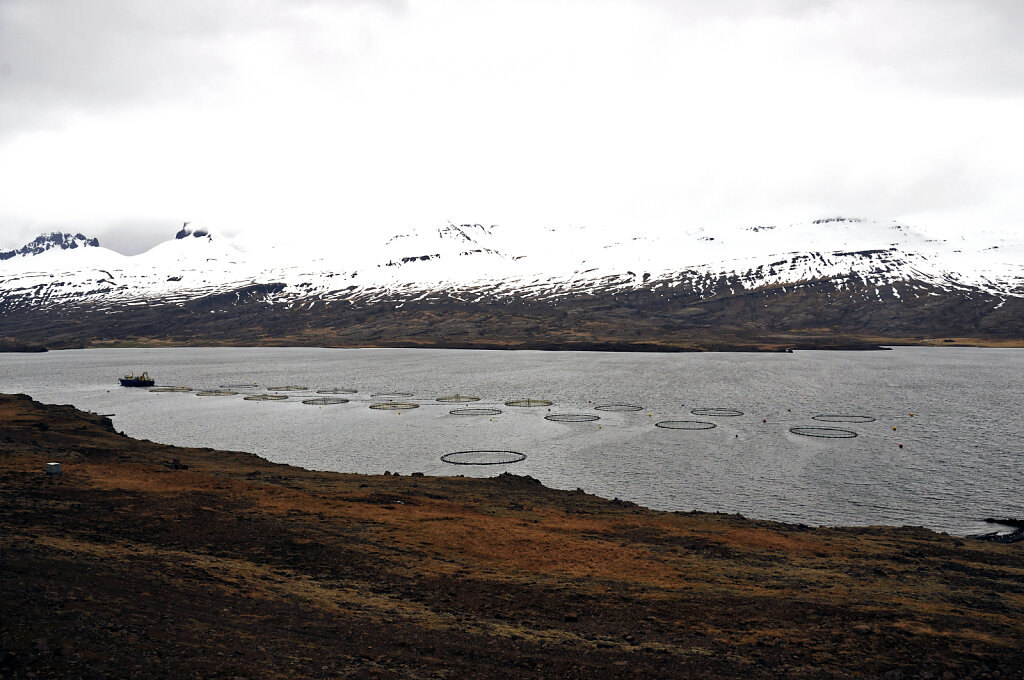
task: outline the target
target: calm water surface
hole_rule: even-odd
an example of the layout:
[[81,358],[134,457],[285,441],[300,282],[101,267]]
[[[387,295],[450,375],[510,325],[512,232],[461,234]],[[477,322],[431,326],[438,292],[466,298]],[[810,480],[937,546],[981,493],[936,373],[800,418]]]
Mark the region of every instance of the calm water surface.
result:
[[[365,473],[421,471],[429,475],[494,475],[506,471],[531,475],[549,485],[626,499],[657,509],[737,512],[753,517],[824,525],[911,524],[959,534],[992,529],[979,521],[989,516],[1024,517],[1024,501],[1019,493],[1024,350],[900,348],[881,352],[799,352],[792,354],[675,354],[277,348],[94,349],[0,356],[0,392],[24,392],[45,403],[64,403],[113,416],[114,426],[131,436],[171,444],[251,451],[269,459],[313,469]],[[310,388],[283,401],[244,401],[243,396],[199,397],[192,393],[157,393],[118,386],[116,378],[131,370],[148,370],[160,385],[183,385],[198,389],[256,383],[243,393],[264,393],[270,386],[297,385]],[[439,460],[444,453],[469,449],[511,449],[528,455],[523,462],[497,466],[452,466]],[[502,403],[513,398],[551,399],[550,413],[589,413],[601,416],[596,422],[562,423],[544,420],[548,408],[512,408]],[[399,411],[370,410],[374,393],[411,393],[419,408]],[[300,403],[324,388],[355,388],[350,403],[317,407]],[[830,426],[856,431],[856,439],[818,439],[791,434],[789,427]],[[665,420],[714,421],[716,429],[687,431],[656,428],[653,423]],[[818,414],[854,414],[875,417],[875,422],[851,424],[814,421]],[[448,414],[455,407],[496,407],[501,415],[468,417]],[[693,416],[690,408],[730,408],[744,412],[738,417]],[[599,412],[594,406],[615,403],[643,406],[636,412]],[[481,397],[473,404],[442,404],[436,398],[456,394]]]

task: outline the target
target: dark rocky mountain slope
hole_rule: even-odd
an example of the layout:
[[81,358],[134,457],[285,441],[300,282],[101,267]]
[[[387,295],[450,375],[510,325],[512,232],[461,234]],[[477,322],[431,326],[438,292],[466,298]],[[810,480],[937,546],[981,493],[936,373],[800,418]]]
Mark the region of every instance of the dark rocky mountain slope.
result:
[[780,229],[757,227],[715,237],[698,231],[672,241],[638,238],[589,243],[585,233],[551,233],[534,243],[500,240],[497,228],[462,225],[391,237],[380,248],[334,251],[320,243],[314,250],[268,251],[214,236],[205,228],[183,228],[177,238],[130,259],[102,248],[17,255],[0,266],[0,338],[67,348],[110,343],[564,348],[689,350],[694,349],[785,349],[807,347],[869,347],[887,343],[975,343],[1017,345],[1024,343],[1024,246],[1004,239],[971,247],[926,239],[905,227],[838,219]]

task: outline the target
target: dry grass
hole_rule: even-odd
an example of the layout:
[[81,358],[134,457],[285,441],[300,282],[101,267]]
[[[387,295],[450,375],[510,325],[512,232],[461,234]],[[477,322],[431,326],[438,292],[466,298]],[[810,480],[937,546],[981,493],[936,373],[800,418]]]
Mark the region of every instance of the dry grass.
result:
[[[1019,546],[989,545],[912,529],[809,529],[724,515],[659,513],[578,493],[547,489],[525,477],[492,479],[372,477],[311,472],[270,463],[247,454],[173,448],[121,438],[98,416],[0,396],[0,566],[6,614],[0,624],[7,656],[0,656],[2,675],[132,675],[314,677],[333,674],[360,677],[815,677],[844,674],[862,678],[897,670],[907,677],[952,673],[959,678],[998,670],[1007,678],[1024,666],[1024,559]],[[44,479],[41,466],[51,459],[64,461],[66,474],[59,480]],[[177,457],[190,469],[173,471],[163,463]]]

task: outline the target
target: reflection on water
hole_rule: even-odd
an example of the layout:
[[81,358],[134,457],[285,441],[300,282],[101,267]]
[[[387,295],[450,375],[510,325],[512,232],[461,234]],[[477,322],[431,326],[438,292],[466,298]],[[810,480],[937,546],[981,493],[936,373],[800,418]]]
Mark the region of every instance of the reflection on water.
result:
[[[274,461],[316,469],[366,473],[390,472],[490,476],[506,470],[535,477],[551,487],[575,488],[660,509],[737,512],[754,517],[812,524],[915,524],[960,534],[989,528],[979,521],[989,516],[1024,516],[1024,505],[1016,488],[1021,443],[1019,414],[1024,352],[1015,350],[901,348],[883,352],[799,352],[792,354],[666,354],[275,348],[85,350],[2,356],[0,391],[27,393],[40,400],[114,415],[114,425],[129,435],[166,443],[251,451]],[[236,391],[235,395],[199,397],[192,393],[117,387],[117,378],[129,370],[148,370],[160,385]],[[448,465],[440,456],[464,450],[516,451],[528,456],[522,462],[492,466]],[[854,431],[856,438],[807,437],[790,431],[826,427]],[[479,397],[470,405],[486,414],[450,415],[462,403],[437,400],[457,395]],[[714,428],[655,427],[661,421],[711,422]],[[332,392],[349,400],[338,404],[302,404]],[[287,399],[244,400],[245,395],[268,394],[276,386]],[[417,408],[368,408],[389,401],[415,404]],[[591,414],[600,419],[546,419],[557,414]],[[822,415],[859,416],[840,423],[820,419]]]

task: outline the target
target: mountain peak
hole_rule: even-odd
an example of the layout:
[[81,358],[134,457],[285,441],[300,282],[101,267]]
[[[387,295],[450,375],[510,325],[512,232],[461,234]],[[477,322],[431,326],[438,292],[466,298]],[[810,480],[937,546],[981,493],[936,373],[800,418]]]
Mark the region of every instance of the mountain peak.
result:
[[826,217],[813,220],[812,224],[817,225],[832,223],[861,223],[866,221],[862,218],[852,217],[834,216],[836,217]]
[[184,222],[182,228],[175,234],[175,239],[180,240],[189,237],[200,238],[205,237],[212,240],[209,231],[206,227],[189,228],[190,222]]
[[450,221],[448,224],[438,228],[438,235],[442,238],[452,239],[469,243],[475,243],[480,236],[492,234],[490,229],[480,224],[466,224],[456,225]]
[[20,249],[5,251],[0,251],[0,260],[7,260],[19,255],[26,256],[39,254],[51,249],[74,249],[82,247],[99,247],[99,241],[95,238],[88,238],[80,233],[74,234],[63,232],[54,232],[41,235]]

